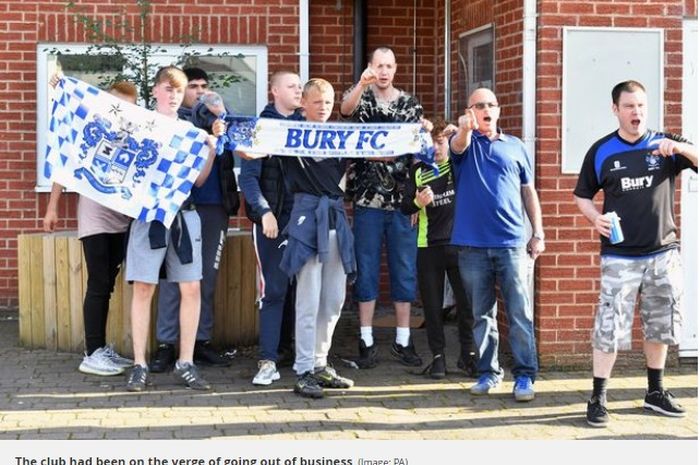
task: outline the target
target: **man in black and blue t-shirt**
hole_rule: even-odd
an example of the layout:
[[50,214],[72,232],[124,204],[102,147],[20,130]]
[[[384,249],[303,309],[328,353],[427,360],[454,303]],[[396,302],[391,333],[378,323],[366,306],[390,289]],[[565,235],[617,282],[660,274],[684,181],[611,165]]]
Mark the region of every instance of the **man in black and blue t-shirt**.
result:
[[[663,386],[663,375],[668,345],[677,344],[681,320],[679,299],[682,293],[682,272],[678,249],[679,244],[673,209],[676,177],[685,168],[697,169],[697,153],[695,148],[679,136],[650,130],[646,126],[647,96],[642,83],[624,80],[612,89],[613,112],[619,121],[619,128],[595,143],[586,154],[574,194],[577,205],[601,236],[601,292],[592,335],[593,355],[593,393],[587,408],[587,422],[594,427],[606,426],[608,419],[606,404],[606,385],[616,359],[617,350],[630,348],[635,304],[639,295],[648,377],[648,388],[643,407],[669,416],[680,417],[685,415],[685,410]],[[624,240],[617,243],[612,242],[610,212],[615,212],[619,218]],[[602,213],[593,202],[593,197],[601,188],[605,195]]]

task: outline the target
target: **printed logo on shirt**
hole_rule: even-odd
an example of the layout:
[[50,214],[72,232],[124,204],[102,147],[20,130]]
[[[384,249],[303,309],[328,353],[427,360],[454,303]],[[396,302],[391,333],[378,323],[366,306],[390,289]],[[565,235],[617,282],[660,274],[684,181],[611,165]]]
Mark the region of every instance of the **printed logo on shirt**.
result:
[[621,186],[623,191],[637,190],[651,187],[653,182],[653,174],[648,176],[637,177],[635,178],[625,177],[621,178]]
[[656,155],[651,154],[647,155],[646,155],[645,159],[648,166],[648,171],[657,170],[661,168],[661,157]]
[[453,189],[449,189],[441,194],[435,194],[431,207],[437,207],[451,204],[454,197],[455,193]]
[[609,170],[612,172],[627,169],[627,167],[626,166],[622,166],[620,161],[619,160],[615,160],[614,163],[614,167],[611,169]]
[[298,226],[302,225],[306,218],[305,216],[300,216],[298,219],[297,224]]

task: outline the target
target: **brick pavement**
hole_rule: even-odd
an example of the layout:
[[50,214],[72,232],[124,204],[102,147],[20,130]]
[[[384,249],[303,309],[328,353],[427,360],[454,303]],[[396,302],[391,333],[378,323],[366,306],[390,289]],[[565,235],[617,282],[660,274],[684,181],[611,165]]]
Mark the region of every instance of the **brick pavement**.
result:
[[[414,375],[406,368],[389,360],[390,330],[376,332],[384,362],[375,370],[359,371],[338,367],[341,373],[355,379],[357,386],[349,390],[332,392],[324,399],[315,401],[299,398],[291,393],[293,374],[290,368],[282,369],[282,380],[269,388],[258,388],[249,383],[256,371],[256,360],[242,355],[227,369],[204,369],[204,373],[214,386],[213,392],[203,393],[184,390],[165,374],[155,375],[155,386],[144,393],[125,392],[123,377],[102,378],[83,374],[76,370],[81,356],[40,350],[29,351],[18,347],[16,313],[0,312],[0,439],[187,439],[210,438],[295,439],[697,439],[697,370],[695,366],[669,369],[665,383],[688,409],[688,417],[681,419],[669,418],[645,412],[641,408],[646,380],[642,367],[617,371],[610,385],[609,402],[612,420],[609,428],[600,430],[587,427],[583,414],[591,383],[588,372],[544,372],[536,384],[537,398],[532,403],[518,404],[511,399],[512,382],[508,378],[498,393],[485,398],[469,396],[467,389],[474,381],[454,372],[444,380],[436,381]],[[340,332],[339,353],[354,353],[354,340]],[[414,336],[419,352],[428,356],[424,330],[415,330]],[[448,341],[455,339],[454,328],[449,327]]]

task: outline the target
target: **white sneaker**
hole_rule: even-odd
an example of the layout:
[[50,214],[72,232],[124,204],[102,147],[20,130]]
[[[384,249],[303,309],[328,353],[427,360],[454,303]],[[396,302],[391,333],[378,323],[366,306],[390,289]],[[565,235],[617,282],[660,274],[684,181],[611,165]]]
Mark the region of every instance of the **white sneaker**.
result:
[[114,349],[113,344],[108,344],[103,349],[104,353],[116,366],[124,368],[129,368],[134,365],[134,361],[125,357],[124,357],[117,353]]
[[104,348],[99,348],[90,355],[85,355],[82,362],[79,367],[79,372],[101,376],[112,376],[121,374],[125,371],[124,367],[117,366],[109,357],[106,353]]
[[280,379],[280,375],[276,367],[276,363],[274,361],[266,360],[262,360],[258,362],[259,371],[253,379],[251,384],[258,385],[262,385],[267,386]]

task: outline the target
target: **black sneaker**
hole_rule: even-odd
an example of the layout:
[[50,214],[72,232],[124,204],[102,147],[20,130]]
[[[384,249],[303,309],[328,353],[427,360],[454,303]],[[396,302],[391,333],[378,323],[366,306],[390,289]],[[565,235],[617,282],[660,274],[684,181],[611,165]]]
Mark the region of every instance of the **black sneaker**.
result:
[[226,367],[230,366],[232,362],[231,359],[222,355],[213,348],[210,341],[196,341],[194,346],[193,359],[196,364],[207,366]]
[[378,363],[377,352],[378,352],[376,344],[374,344],[371,346],[366,346],[364,340],[360,339],[359,344],[359,358],[355,361],[360,369],[365,369],[377,367]]
[[299,376],[294,386],[294,392],[300,396],[318,399],[324,397],[324,392],[317,379],[311,371],[308,371]]
[[189,388],[195,390],[210,390],[211,386],[199,373],[197,367],[191,363],[184,363],[182,364],[176,363],[175,368],[173,371],[173,376],[184,384]]
[[477,364],[478,358],[477,354],[473,352],[466,355],[462,353],[457,363],[457,368],[465,372],[466,375],[471,378],[477,378],[478,376]]
[[276,363],[277,367],[289,367],[293,365],[295,358],[295,351],[293,347],[280,347],[278,351],[278,358]]
[[410,366],[422,366],[422,360],[416,352],[413,344],[412,339],[409,339],[409,344],[405,347],[395,342],[392,343],[391,352],[392,355],[399,360],[399,362],[405,365]]
[[436,379],[441,379],[445,378],[446,374],[446,364],[444,354],[436,354],[433,358],[429,366],[429,374],[431,378]]
[[683,417],[686,415],[686,411],[675,399],[672,393],[665,390],[660,392],[656,391],[646,394],[644,402],[644,408],[667,416],[678,417]]
[[586,418],[589,425],[593,427],[606,427],[609,421],[609,417],[605,402],[601,402],[600,397],[594,396],[588,401]]
[[128,377],[126,387],[128,391],[133,392],[140,392],[146,389],[146,386],[151,384],[150,381],[149,371],[148,367],[146,367],[139,365],[134,365]]
[[315,371],[314,375],[321,386],[325,388],[340,389],[346,389],[354,386],[354,381],[350,379],[338,375],[334,368],[330,366],[320,368]]
[[156,351],[152,357],[149,365],[150,371],[154,373],[163,373],[171,370],[174,365],[176,358],[174,344],[160,343],[158,346]]

